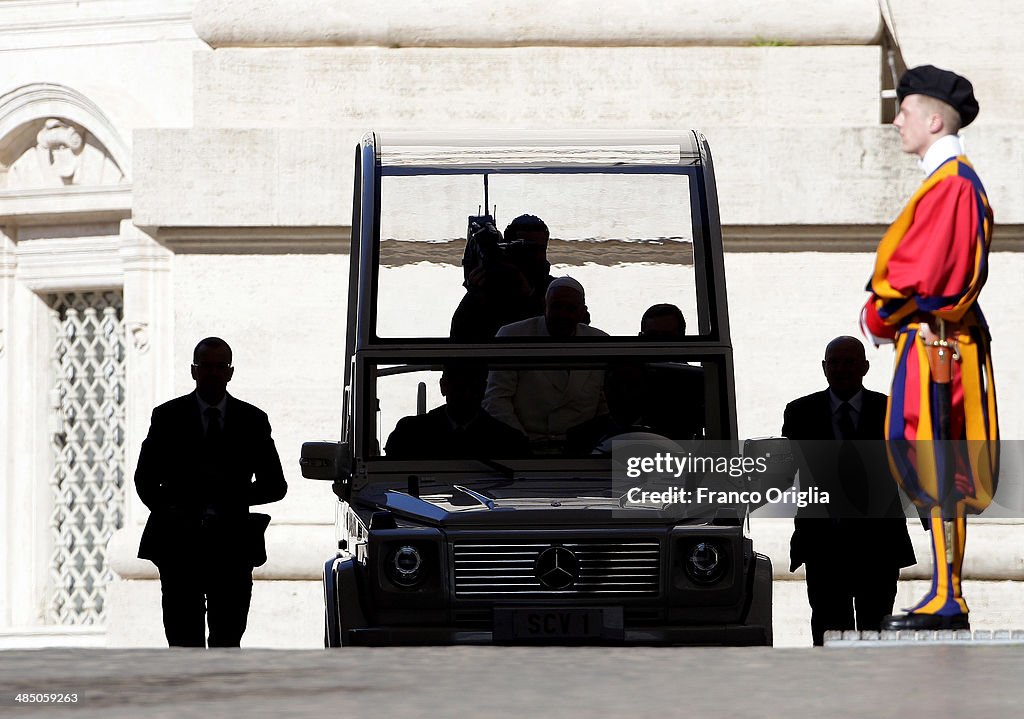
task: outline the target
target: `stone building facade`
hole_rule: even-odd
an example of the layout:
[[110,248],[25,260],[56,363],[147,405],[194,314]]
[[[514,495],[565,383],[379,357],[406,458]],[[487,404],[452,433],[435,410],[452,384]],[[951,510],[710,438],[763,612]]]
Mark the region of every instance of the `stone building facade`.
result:
[[[257,572],[249,646],[318,646],[322,629],[318,570],[333,546],[333,499],[325,486],[301,480],[296,462],[300,442],[339,434],[352,147],[364,130],[593,129],[702,129],[715,155],[727,251],[741,436],[777,434],[785,402],[824,385],[818,364],[824,343],[837,334],[857,334],[856,314],[876,240],[920,180],[913,159],[902,156],[888,126],[895,104],[882,96],[903,66],[929,63],[956,69],[973,79],[983,110],[964,138],[996,209],[997,230],[985,308],[993,328],[1004,438],[1024,435],[1020,401],[1024,380],[1011,329],[1024,298],[1021,282],[1024,211],[1020,109],[1022,53],[1011,30],[1024,11],[1004,0],[981,3],[964,24],[961,5],[947,0],[729,1],[642,4],[497,0],[486,5],[450,0],[432,3],[202,0],[1,0],[0,10],[0,470],[0,644],[85,643],[118,646],[162,643],[155,568],[133,558],[145,513],[131,486],[134,463],[153,405],[189,390],[190,348],[203,335],[221,334],[235,347],[234,393],[268,410],[292,490],[272,511],[268,564]],[[973,528],[967,573],[978,628],[1009,626],[1024,588],[1024,546],[1019,525],[992,521]],[[751,528],[776,565],[776,642],[808,644],[803,582],[787,573],[789,523],[765,519]],[[794,297],[812,295],[821,310],[795,324],[789,309]],[[884,391],[891,357],[878,351],[867,384]],[[900,598],[917,596],[923,568],[908,573]],[[424,257],[401,259],[411,269]]]

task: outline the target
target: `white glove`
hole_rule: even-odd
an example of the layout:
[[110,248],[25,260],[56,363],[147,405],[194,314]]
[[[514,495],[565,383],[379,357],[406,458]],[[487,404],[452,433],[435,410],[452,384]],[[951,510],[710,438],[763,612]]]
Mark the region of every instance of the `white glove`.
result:
[[890,338],[882,338],[874,336],[870,331],[866,320],[867,312],[867,307],[862,307],[859,320],[860,328],[864,336],[877,348],[883,344],[894,344],[894,340]]

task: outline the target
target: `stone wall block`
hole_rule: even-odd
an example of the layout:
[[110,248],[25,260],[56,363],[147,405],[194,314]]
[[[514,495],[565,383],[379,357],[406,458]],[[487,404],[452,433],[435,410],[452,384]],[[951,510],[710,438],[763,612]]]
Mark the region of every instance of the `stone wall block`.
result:
[[273,127],[357,125],[365,129],[516,128],[673,128],[719,124],[746,126],[870,125],[880,117],[879,48],[871,46],[781,47],[626,47],[418,48],[229,48],[195,55],[195,117],[197,127]]
[[352,151],[356,138],[329,127],[309,130],[219,130],[198,128],[189,130],[150,130],[138,132],[137,166],[141,175],[135,185],[134,223],[141,227],[170,226],[308,226],[349,224],[351,220]]
[[229,0],[199,0],[192,15],[197,34],[214,47],[239,46],[377,45],[382,46],[446,46],[565,45],[630,45],[745,44],[759,40],[800,44],[867,44],[878,38],[881,22],[877,4],[871,0],[843,0],[788,2],[784,0],[720,0],[714,3],[684,0],[668,3],[645,0],[631,3],[566,0],[555,4],[541,0],[494,0],[484,9],[474,0],[441,0],[426,4],[412,4],[398,0],[353,0],[325,3],[314,0],[251,0],[245,3]]
[[900,0],[891,2],[897,40],[907,67],[930,64],[956,71],[972,80],[981,110],[976,122],[979,128],[990,124],[1019,122],[1020,99],[1024,94],[1024,50],[1014,29],[1024,25],[1024,5],[1014,0],[991,0],[971,6],[951,1],[917,0]]
[[878,38],[881,22],[877,4],[871,0],[830,0],[827,4],[778,0],[722,0],[710,4],[692,0],[664,3],[647,0],[637,3],[566,1],[553,4],[542,0],[496,0],[483,9],[473,0],[444,0],[422,5],[393,0],[349,0],[329,4],[312,0],[252,0],[242,3],[225,0],[200,0],[193,11],[193,24],[198,35],[212,46],[294,46],[355,45],[404,46],[609,45],[747,44],[758,40],[799,44],[867,44]]
[[[234,227],[238,226],[321,227],[350,225],[354,148],[367,126],[340,123],[333,127],[270,129],[229,129],[153,130],[136,133],[137,154],[133,221],[141,227]],[[884,126],[848,127],[736,127],[702,126],[712,148],[724,225],[888,225],[922,179],[914,159],[899,152],[892,129]],[[1017,165],[995,155],[1005,151],[1014,158],[1018,125],[972,129],[968,146],[978,148],[975,164],[989,188],[999,225],[1024,223],[1024,195],[1015,174]]]

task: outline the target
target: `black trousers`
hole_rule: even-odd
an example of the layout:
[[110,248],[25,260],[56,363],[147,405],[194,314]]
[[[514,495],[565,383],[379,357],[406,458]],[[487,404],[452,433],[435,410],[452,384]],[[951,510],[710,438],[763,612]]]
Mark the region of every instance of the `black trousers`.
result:
[[805,562],[807,593],[812,612],[811,623],[813,642],[815,646],[822,646],[824,632],[830,630],[879,631],[884,615],[892,614],[900,568],[859,563],[844,562],[840,554],[830,559],[812,560]]
[[252,565],[229,563],[206,557],[191,563],[164,561],[159,566],[161,583],[163,619],[168,646],[206,647],[205,623],[209,624],[209,647],[238,647],[246,627],[252,589]]

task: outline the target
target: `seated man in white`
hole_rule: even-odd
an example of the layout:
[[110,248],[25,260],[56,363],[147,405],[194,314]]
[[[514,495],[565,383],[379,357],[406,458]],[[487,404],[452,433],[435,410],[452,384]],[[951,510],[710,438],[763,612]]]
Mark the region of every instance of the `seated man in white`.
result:
[[[591,369],[539,370],[522,369],[490,371],[483,407],[489,414],[525,434],[534,443],[563,441],[569,428],[607,411],[603,396],[604,371]],[[558,277],[550,283],[545,296],[545,314],[503,326],[495,337],[549,337],[559,340],[581,337],[608,336],[605,332],[582,323],[587,316],[584,287],[572,277]]]

